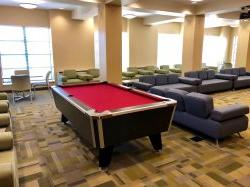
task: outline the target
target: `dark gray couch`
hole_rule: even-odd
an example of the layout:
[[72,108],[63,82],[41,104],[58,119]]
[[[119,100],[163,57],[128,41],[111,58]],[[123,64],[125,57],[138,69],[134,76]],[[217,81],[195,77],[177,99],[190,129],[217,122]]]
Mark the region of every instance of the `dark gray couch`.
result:
[[220,73],[223,74],[234,75],[238,77],[239,78],[235,79],[234,84],[234,88],[237,89],[241,88],[250,87],[250,72],[248,72],[247,73],[246,68],[241,67],[243,68],[233,68],[220,70]]
[[166,97],[177,100],[177,105],[173,120],[176,123],[184,126],[204,134],[215,139],[218,144],[218,140],[239,132],[246,130],[248,127],[248,118],[244,115],[249,113],[249,107],[244,105],[240,105],[238,104],[229,106],[222,108],[214,109],[213,98],[210,96],[198,93],[189,93],[182,90],[171,89],[164,93]]
[[148,91],[151,93],[163,96],[165,91],[171,89],[175,88],[176,89],[185,90],[189,92],[196,92],[198,86],[201,82],[199,79],[183,77],[179,77],[179,75],[177,74],[169,74],[167,75],[162,75],[148,76],[144,76],[139,78],[139,82],[134,82],[133,85],[136,88],[141,90]]
[[197,71],[187,72],[185,73],[185,77],[196,78],[201,79],[202,81],[198,88],[198,92],[203,93],[209,93],[228,90],[233,89],[233,83],[234,79],[237,79],[237,76],[232,75],[220,74],[216,74],[214,70],[205,70],[201,71]]

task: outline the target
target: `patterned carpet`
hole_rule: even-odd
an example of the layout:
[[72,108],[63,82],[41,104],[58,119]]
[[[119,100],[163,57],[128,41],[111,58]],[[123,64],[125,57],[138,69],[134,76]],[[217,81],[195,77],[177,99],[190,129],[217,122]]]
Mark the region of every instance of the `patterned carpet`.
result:
[[[90,187],[137,186],[199,186],[250,186],[250,129],[242,134],[244,138],[242,139],[235,135],[219,143],[221,148],[217,148],[212,140],[207,139],[197,142],[190,139],[196,135],[191,132],[172,125],[171,132],[163,134],[163,139],[164,149],[161,153],[154,152],[147,138],[143,138],[120,146],[115,151],[111,165],[108,171],[99,170],[95,156],[88,148],[81,144],[79,140],[71,129],[60,122],[60,114],[55,107],[52,99],[46,91],[41,91],[32,104],[28,101],[20,102],[10,108],[13,115],[15,143],[17,150],[20,187],[26,187],[73,186]],[[216,94],[214,96],[216,106],[223,106],[235,103],[241,103],[250,105],[250,89]]]

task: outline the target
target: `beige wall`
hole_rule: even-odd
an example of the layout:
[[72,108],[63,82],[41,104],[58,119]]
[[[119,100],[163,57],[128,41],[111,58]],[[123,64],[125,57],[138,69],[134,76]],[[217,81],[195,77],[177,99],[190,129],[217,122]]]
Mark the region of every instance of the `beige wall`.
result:
[[81,70],[79,69],[84,69],[94,67],[94,27],[93,18],[86,21],[77,21],[71,19],[71,13],[67,11],[63,11],[51,10],[49,13],[51,30],[52,38],[53,54],[55,69],[56,72],[71,68]]
[[180,33],[181,29],[181,24],[175,23],[159,25],[160,26],[147,26],[143,24],[143,20],[139,18],[137,18],[128,21],[129,39],[129,50],[130,56],[129,58],[130,62],[130,66],[140,67],[141,66],[153,65],[157,65],[157,47],[158,33],[169,33],[171,34]]
[[[46,27],[51,27],[53,53],[55,72],[56,72],[71,68],[76,69],[83,69],[90,68],[94,67],[94,24],[92,19],[85,21],[77,21],[71,19],[71,14],[69,11],[53,10],[29,10],[21,8],[16,7],[12,7],[0,6],[0,25],[21,25],[25,26]],[[0,89],[4,89],[6,88],[0,85]]]
[[219,36],[221,32],[221,27],[216,27],[212,28],[207,28],[204,30],[204,34],[207,35]]

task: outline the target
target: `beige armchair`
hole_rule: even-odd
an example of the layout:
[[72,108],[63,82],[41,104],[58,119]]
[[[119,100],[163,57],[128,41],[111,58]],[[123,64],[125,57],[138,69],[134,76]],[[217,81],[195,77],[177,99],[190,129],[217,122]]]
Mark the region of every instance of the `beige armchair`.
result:
[[[32,91],[31,86],[30,79],[29,75],[13,75],[15,76],[11,76],[11,80],[12,84],[11,86],[12,92],[12,96],[13,102],[14,104],[16,100],[19,100],[28,97],[30,97],[31,103],[32,101]],[[26,92],[30,93],[27,95],[25,95]],[[22,93],[22,95],[19,94]]]

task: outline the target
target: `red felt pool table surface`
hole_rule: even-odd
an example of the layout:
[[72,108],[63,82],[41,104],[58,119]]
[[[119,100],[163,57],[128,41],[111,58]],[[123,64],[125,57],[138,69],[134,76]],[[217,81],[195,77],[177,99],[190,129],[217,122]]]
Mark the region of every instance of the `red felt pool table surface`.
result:
[[91,84],[72,86],[62,87],[62,88],[65,92],[91,108],[95,109],[96,112],[102,112],[108,110],[114,110],[126,107],[138,106],[141,105],[150,104],[161,101],[161,99],[159,98],[149,96],[142,94],[139,93],[132,90],[127,90],[121,87],[112,84],[106,83],[99,83],[97,84]]

